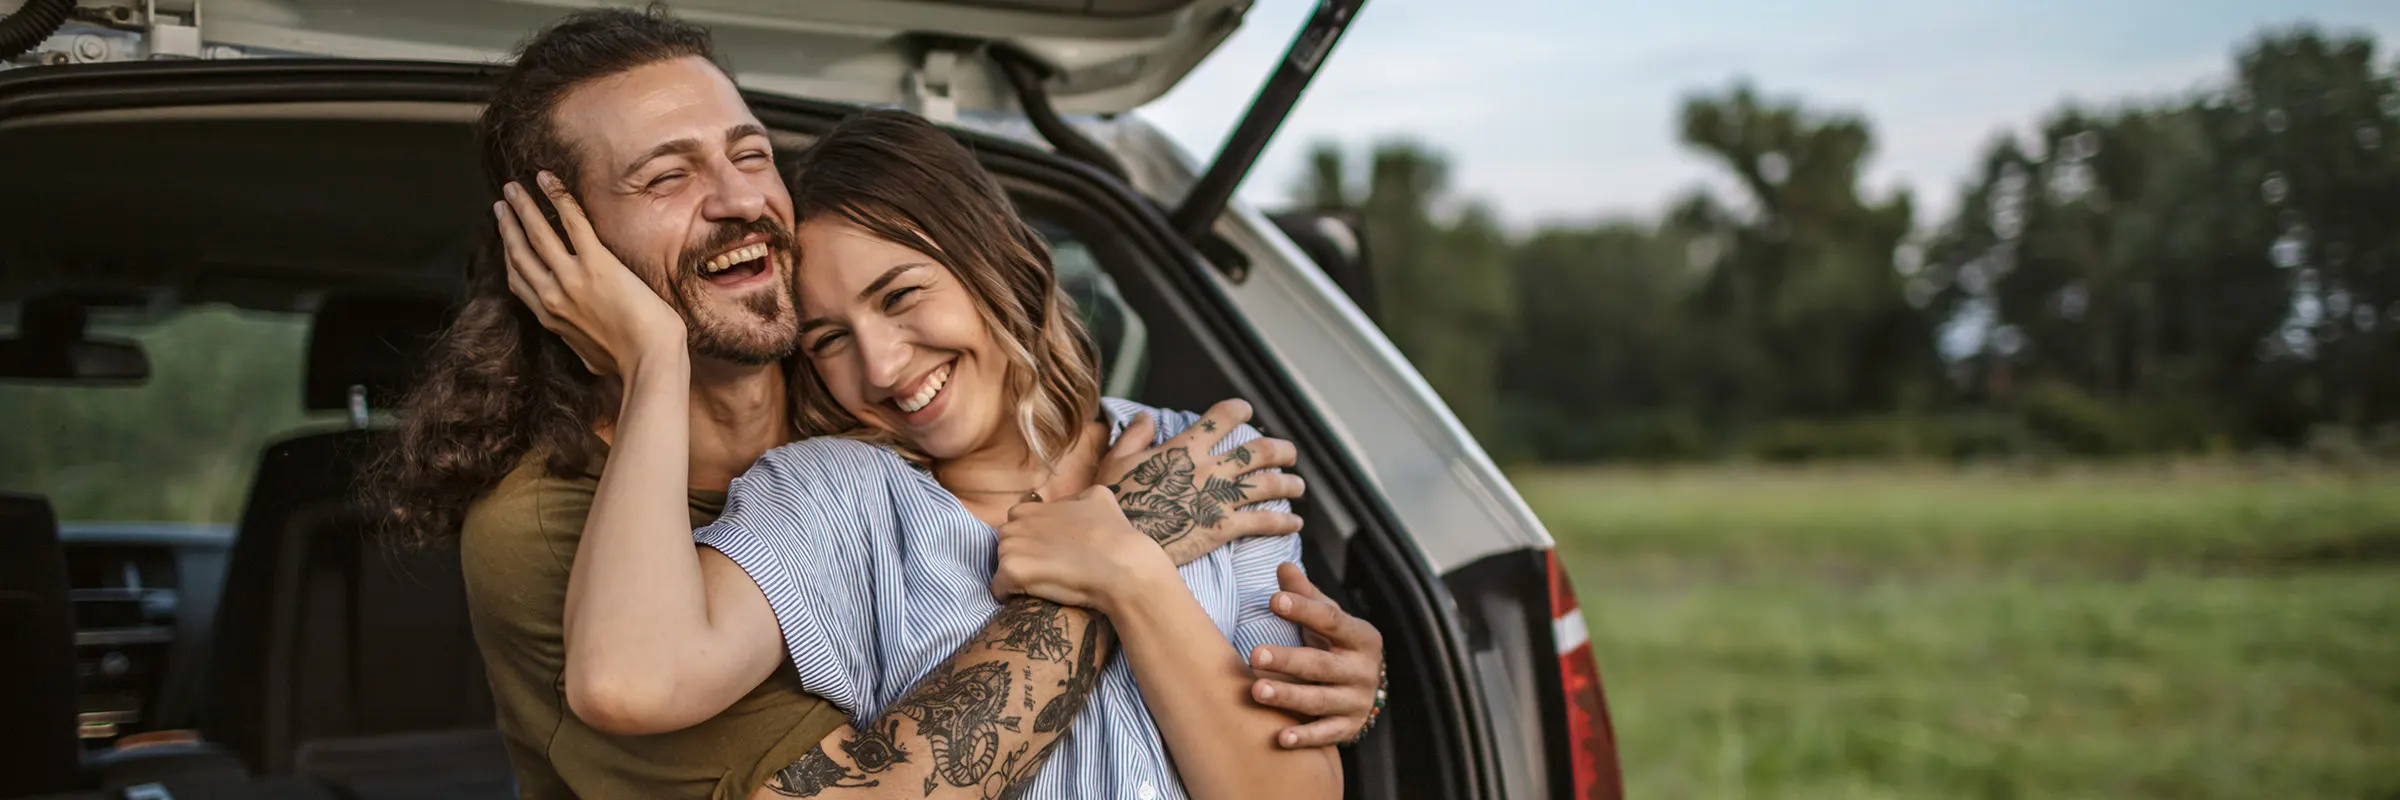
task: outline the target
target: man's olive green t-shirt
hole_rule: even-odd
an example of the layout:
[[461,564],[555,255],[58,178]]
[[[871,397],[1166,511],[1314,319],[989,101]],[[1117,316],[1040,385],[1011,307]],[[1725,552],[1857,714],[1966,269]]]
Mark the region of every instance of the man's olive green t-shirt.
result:
[[[498,720],[523,797],[539,800],[554,798],[743,798],[847,721],[837,707],[801,691],[788,661],[776,673],[721,714],[692,728],[655,735],[619,736],[599,732],[581,723],[566,705],[563,684],[563,613],[569,573],[597,485],[597,468],[567,479],[550,475],[542,457],[528,457],[493,490],[470,507],[462,531],[462,557],[472,625],[493,692]],[[709,523],[723,510],[725,492],[690,492],[691,521],[695,527]]]

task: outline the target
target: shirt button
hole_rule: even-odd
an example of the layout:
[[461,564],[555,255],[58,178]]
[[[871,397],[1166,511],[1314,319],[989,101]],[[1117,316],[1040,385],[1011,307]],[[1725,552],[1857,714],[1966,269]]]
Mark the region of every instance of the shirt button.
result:
[[1138,796],[1139,800],[1156,800],[1159,794],[1154,785],[1146,781],[1139,786]]

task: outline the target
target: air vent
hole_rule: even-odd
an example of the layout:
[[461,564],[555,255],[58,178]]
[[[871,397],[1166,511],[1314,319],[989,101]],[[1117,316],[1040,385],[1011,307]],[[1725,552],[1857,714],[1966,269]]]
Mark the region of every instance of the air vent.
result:
[[79,730],[82,737],[99,745],[127,733],[147,729],[145,722],[162,681],[168,652],[173,642],[178,601],[176,552],[168,546],[84,543],[67,546],[71,600],[75,608],[79,695]]
[[69,541],[66,553],[69,569],[69,586],[77,590],[120,589],[133,590],[176,587],[175,552],[168,547],[152,545],[80,543]]

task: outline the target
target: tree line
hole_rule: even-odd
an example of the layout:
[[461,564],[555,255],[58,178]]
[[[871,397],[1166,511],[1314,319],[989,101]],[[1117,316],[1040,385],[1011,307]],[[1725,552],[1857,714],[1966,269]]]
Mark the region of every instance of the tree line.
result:
[[2229,77],[2185,97],[2053,110],[2028,133],[1999,133],[1986,148],[1948,219],[1920,219],[1906,190],[1876,195],[1859,182],[1876,140],[1867,119],[1764,96],[1745,82],[1687,99],[1679,139],[1729,177],[1735,192],[1690,191],[1656,219],[1556,225],[1512,236],[1484,205],[1448,192],[1445,159],[1416,142],[1386,142],[1367,152],[1361,176],[1337,144],[1318,144],[1295,194],[1300,206],[1363,218],[1379,324],[1472,430],[1505,460],[1577,461],[1750,455],[1776,459],[1839,456],[1968,457],[2030,453],[2097,455],[2310,446],[2400,450],[2400,87],[2400,63],[2379,62],[2372,39],[2299,28],[2265,32],[2240,48]]
[[[2177,99],[2055,110],[2028,132],[1996,137],[1946,220],[1920,220],[1907,193],[1874,194],[1859,183],[1875,139],[1866,119],[1766,97],[1742,83],[1687,100],[1679,138],[1729,176],[1732,192],[1692,191],[1655,218],[1509,232],[1487,208],[1449,193],[1442,158],[1405,141],[1374,147],[1352,175],[1338,146],[1319,147],[1298,195],[1304,204],[1363,217],[1379,322],[1457,413],[1502,460],[1570,462],[1723,457],[1972,457],[2050,452],[2079,455],[2297,447],[2400,454],[2400,65],[2379,60],[2372,40],[2302,29],[2268,32],[2244,46],[2220,86]],[[27,421],[0,442],[0,488],[47,493],[69,519],[230,520],[239,510],[261,443],[298,427],[339,422],[298,408],[306,318],[216,308],[134,328],[157,370],[141,387],[10,386],[0,394],[0,419]]]

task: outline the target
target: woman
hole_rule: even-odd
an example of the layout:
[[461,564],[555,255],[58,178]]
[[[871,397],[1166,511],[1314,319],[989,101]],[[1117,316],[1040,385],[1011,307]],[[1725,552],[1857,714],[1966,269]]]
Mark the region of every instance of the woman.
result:
[[[845,708],[859,728],[840,744],[848,758],[809,766],[794,794],[875,784],[878,768],[907,760],[877,716],[915,683],[956,677],[944,660],[1000,609],[992,597],[1022,594],[1102,612],[1123,641],[1123,658],[1073,671],[1065,680],[1096,684],[1082,712],[1048,708],[934,736],[930,754],[954,785],[1007,756],[984,789],[1047,796],[1331,797],[1340,794],[1340,764],[1329,749],[1283,750],[1272,741],[1293,719],[1247,700],[1252,676],[1240,653],[1262,644],[1298,645],[1299,630],[1267,610],[1279,564],[1298,560],[1297,519],[1284,508],[1244,508],[1257,500],[1298,496],[1299,478],[1259,469],[1289,461],[1288,447],[1252,446],[1246,406],[1232,401],[1201,417],[1099,399],[1095,357],[1052,272],[1046,248],[1016,216],[997,184],[950,136],[907,114],[873,111],[842,123],[810,149],[794,178],[802,348],[811,368],[795,374],[803,434],[845,433],[778,448],[735,483],[723,517],[695,536],[733,559],[767,596],[805,688]],[[680,387],[628,373],[614,462],[661,463],[682,459],[681,426],[628,424],[643,415],[681,416]],[[639,521],[656,530],[681,518],[680,495],[603,477],[586,536]],[[650,607],[708,605],[711,594],[655,586],[612,592],[619,615],[578,614],[579,592],[569,589],[569,674],[573,674],[578,631],[590,636]],[[1075,730],[1028,786],[1020,779],[1050,751],[996,753],[996,731],[1072,718]],[[748,676],[722,672],[679,694],[692,702],[654,712],[661,720],[703,719]],[[971,701],[1013,707],[1008,671],[975,688]],[[665,325],[674,315],[646,291],[620,293],[656,306],[613,313]],[[1285,531],[1216,547],[1207,531],[1264,526]],[[959,722],[955,711],[916,709],[919,731]],[[591,361],[626,366],[644,357],[611,351]],[[1170,552],[1209,543],[1180,569]],[[542,266],[512,258],[511,270],[535,278]]]

